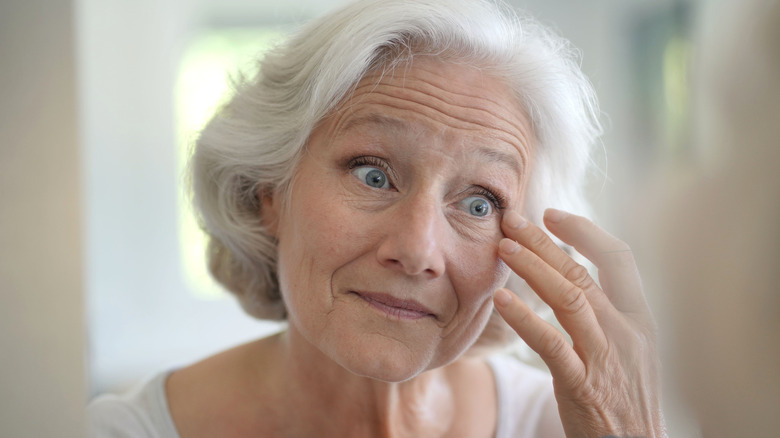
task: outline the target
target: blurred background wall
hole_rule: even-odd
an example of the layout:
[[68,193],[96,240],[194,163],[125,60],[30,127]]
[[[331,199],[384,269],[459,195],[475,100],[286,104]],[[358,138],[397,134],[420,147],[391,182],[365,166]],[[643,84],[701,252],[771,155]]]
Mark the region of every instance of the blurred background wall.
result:
[[[6,379],[20,395],[28,382],[51,374],[53,381],[40,383],[45,390],[66,379],[75,401],[63,415],[72,415],[89,398],[104,391],[119,391],[161,369],[180,366],[230,346],[278,329],[278,325],[249,319],[234,301],[208,281],[202,259],[202,242],[185,206],[181,178],[190,140],[226,88],[226,75],[237,70],[252,72],[252,57],[307,19],[345,1],[339,0],[83,0],[53,2],[12,0],[0,3],[2,158],[0,162],[3,204],[0,208],[2,293],[12,296],[11,305],[2,305],[3,343],[2,369],[3,387],[1,415],[13,417],[41,394],[28,393],[16,410],[7,410],[15,393],[5,391]],[[606,125],[602,155],[598,159],[603,174],[594,175],[591,190],[600,223],[631,243],[638,242],[636,224],[645,203],[643,192],[658,166],[686,167],[709,161],[714,152],[689,145],[689,66],[695,57],[696,28],[711,3],[700,0],[512,0],[558,30],[583,51],[583,68],[594,83],[602,103]],[[47,369],[57,363],[67,379]],[[688,430],[682,415],[679,437]],[[641,266],[643,250],[635,245]],[[654,290],[647,291],[655,304]]]

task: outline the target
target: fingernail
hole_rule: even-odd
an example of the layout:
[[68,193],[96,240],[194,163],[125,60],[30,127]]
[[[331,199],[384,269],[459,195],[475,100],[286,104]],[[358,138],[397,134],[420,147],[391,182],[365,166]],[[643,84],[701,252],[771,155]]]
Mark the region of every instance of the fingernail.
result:
[[514,211],[508,211],[504,216],[504,220],[506,224],[509,228],[515,229],[519,229],[524,227],[527,225],[527,221],[521,215]]
[[567,217],[570,214],[564,211],[552,208],[550,208],[545,211],[545,218],[549,221],[554,223],[558,223]]
[[515,241],[507,238],[503,238],[499,244],[499,248],[503,253],[508,254],[514,254],[518,252],[522,247]]
[[494,303],[499,306],[504,307],[508,306],[512,300],[512,294],[505,289],[499,289],[494,295]]

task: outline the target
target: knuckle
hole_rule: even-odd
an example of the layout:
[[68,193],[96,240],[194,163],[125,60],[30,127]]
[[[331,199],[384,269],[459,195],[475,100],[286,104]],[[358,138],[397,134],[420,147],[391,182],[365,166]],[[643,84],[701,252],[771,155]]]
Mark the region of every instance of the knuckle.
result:
[[577,380],[571,379],[570,383],[574,398],[586,405],[593,406],[604,406],[604,397],[601,396],[605,391],[600,388],[597,382],[593,382],[592,375],[590,380],[586,378]]
[[566,286],[560,296],[560,310],[570,315],[575,315],[585,310],[588,305],[588,302],[583,290],[575,285],[569,284],[567,288]]
[[541,335],[540,342],[542,349],[539,354],[552,360],[564,358],[566,350],[569,346],[561,334],[557,330],[550,328],[552,329],[547,330]]
[[577,285],[583,287],[589,284],[591,279],[590,274],[587,269],[582,265],[576,263],[572,263],[569,267],[564,270],[563,274],[565,278]]
[[528,242],[532,247],[536,248],[540,248],[545,246],[549,241],[549,237],[542,231],[536,228],[527,238]]

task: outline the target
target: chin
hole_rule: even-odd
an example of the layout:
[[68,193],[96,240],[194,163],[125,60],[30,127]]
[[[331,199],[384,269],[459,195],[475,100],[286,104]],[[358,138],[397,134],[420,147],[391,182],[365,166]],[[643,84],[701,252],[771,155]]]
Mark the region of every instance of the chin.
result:
[[[462,327],[455,333],[446,333],[430,317],[406,321],[389,318],[380,314],[374,309],[364,305],[357,307],[348,302],[349,306],[339,306],[328,314],[327,320],[318,324],[302,324],[297,326],[309,343],[328,359],[352,374],[385,382],[403,382],[414,378],[426,371],[444,366],[454,361],[464,353],[478,337],[483,324],[472,322],[466,327]],[[311,317],[303,320],[307,322],[316,319]]]
[[441,366],[434,362],[435,356],[435,348],[413,348],[399,341],[377,334],[364,335],[359,339],[348,342],[342,340],[325,352],[330,358],[347,370],[356,375],[387,382],[402,382],[414,378],[426,370]]

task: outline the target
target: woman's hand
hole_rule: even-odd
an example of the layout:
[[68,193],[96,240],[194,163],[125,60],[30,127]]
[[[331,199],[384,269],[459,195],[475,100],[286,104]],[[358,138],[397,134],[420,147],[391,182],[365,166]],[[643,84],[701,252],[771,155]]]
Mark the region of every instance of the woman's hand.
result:
[[539,354],[549,368],[553,377],[555,393],[566,435],[571,438],[619,436],[624,437],[651,437],[666,436],[658,398],[658,364],[656,355],[654,322],[642,291],[640,279],[630,248],[623,242],[610,235],[587,219],[549,208],[545,213],[544,222],[549,231],[581,253],[597,267],[601,286],[591,278],[587,270],[562,251],[540,228],[527,222],[514,212],[505,214],[502,227],[506,236],[499,244],[500,256],[552,309],[561,326],[571,336],[571,345],[559,330],[542,319],[516,296],[504,289],[497,291],[494,300],[500,314],[528,345]]

